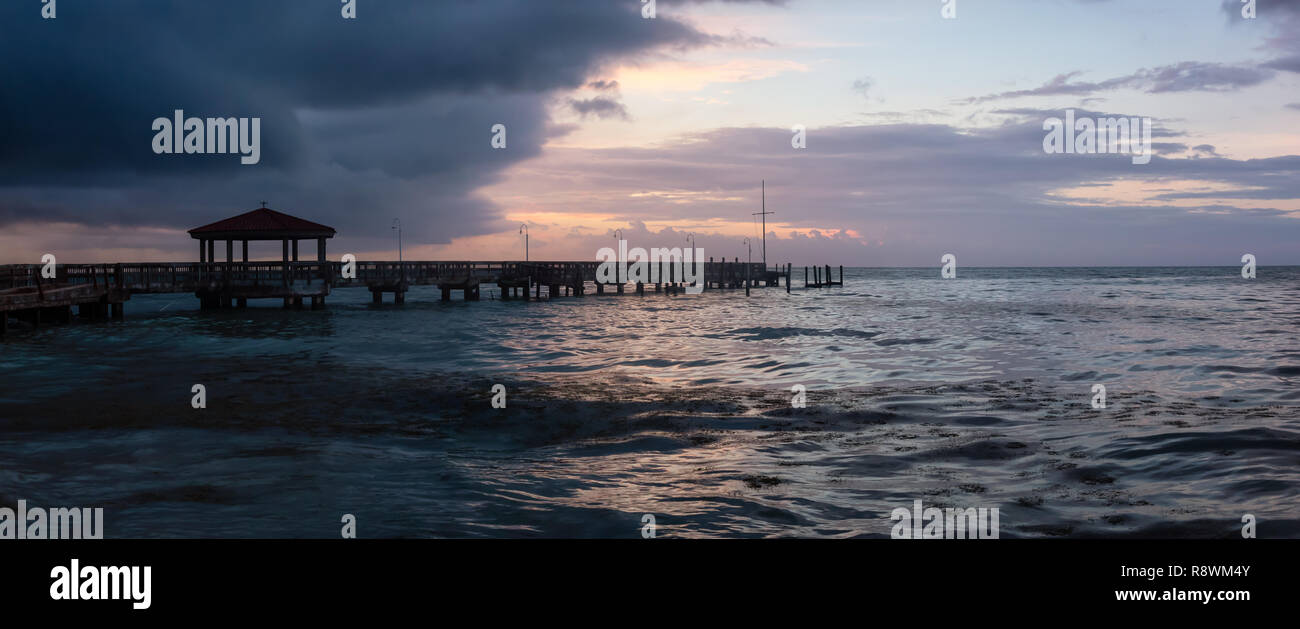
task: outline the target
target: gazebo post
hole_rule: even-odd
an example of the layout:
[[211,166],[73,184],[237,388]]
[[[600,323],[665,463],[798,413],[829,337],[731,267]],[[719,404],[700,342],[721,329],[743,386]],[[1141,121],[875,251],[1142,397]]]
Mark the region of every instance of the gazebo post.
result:
[[[289,285],[289,248],[288,239],[282,239],[282,260],[283,264],[282,271],[282,285],[287,288]],[[292,302],[290,297],[283,297],[283,308],[288,309]]]
[[202,282],[206,275],[207,251],[207,245],[205,240],[201,238],[199,240],[199,249],[200,257],[197,277],[198,281]]
[[[326,239],[323,237],[317,238],[318,260],[320,264],[319,270],[322,283],[325,284],[327,291],[332,278],[332,274],[326,263]],[[324,307],[324,296],[317,298],[313,298],[312,304],[313,308]]]
[[[244,239],[242,242],[242,262],[247,263],[248,261],[248,240]],[[236,304],[238,308],[243,309],[247,307],[247,298],[241,297],[236,299]],[[249,273],[246,264],[244,267],[244,273]]]
[[[299,262],[299,239],[293,239],[292,244],[292,258],[295,263]],[[295,308],[301,308],[303,305],[302,297],[293,297],[293,304]]]
[[222,294],[219,301],[219,308],[229,308],[233,306],[232,300],[230,296],[232,283],[231,272],[232,274],[231,264],[233,261],[233,239],[227,237],[226,256],[226,263],[223,269],[222,275],[223,281]]

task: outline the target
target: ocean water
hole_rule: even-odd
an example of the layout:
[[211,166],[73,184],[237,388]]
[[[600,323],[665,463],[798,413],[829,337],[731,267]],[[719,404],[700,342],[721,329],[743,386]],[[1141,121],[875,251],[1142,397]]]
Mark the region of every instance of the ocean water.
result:
[[[0,505],[104,507],[105,537],[338,537],[343,513],[355,515],[360,537],[640,537],[643,514],[654,515],[659,537],[889,537],[897,507],[997,507],[1001,537],[1239,537],[1244,514],[1254,515],[1260,537],[1300,537],[1300,267],[1260,267],[1257,279],[1242,279],[1238,268],[961,268],[956,280],[941,280],[937,269],[846,269],[844,288],[721,290],[702,295],[590,296],[529,303],[492,301],[439,303],[436,288],[414,288],[403,306],[373,306],[365,289],[337,290],[324,311],[283,311],[271,300],[242,311],[200,312],[192,295],[141,295],[128,302],[126,320],[14,331],[0,342]],[[206,387],[206,409],[191,408],[194,384]],[[506,387],[506,409],[490,404],[495,383]],[[1106,409],[1091,407],[1096,384],[1106,387]],[[792,407],[794,386],[806,389],[806,408]]]

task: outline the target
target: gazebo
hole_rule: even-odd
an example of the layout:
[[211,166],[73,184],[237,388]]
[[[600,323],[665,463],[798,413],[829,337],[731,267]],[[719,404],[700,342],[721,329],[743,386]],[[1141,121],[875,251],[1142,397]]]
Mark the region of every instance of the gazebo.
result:
[[283,298],[285,307],[301,307],[303,297],[311,297],[313,309],[324,306],[324,297],[329,294],[329,282],[322,276],[323,281],[314,286],[300,287],[293,283],[294,272],[290,263],[299,261],[299,240],[315,240],[317,244],[317,262],[326,263],[326,240],[337,234],[333,228],[269,209],[264,202],[262,207],[239,215],[189,230],[189,234],[199,241],[199,263],[204,264],[216,263],[215,242],[224,240],[226,244],[225,263],[234,263],[234,242],[242,242],[242,262],[248,263],[248,241],[282,241],[282,264],[279,286],[260,282],[256,276],[253,282],[238,280],[241,274],[205,269],[204,273],[216,272],[220,277],[220,286],[202,286],[197,293],[203,308],[230,307],[232,301],[237,301],[239,307],[245,307],[248,298]]
[[248,262],[248,241],[282,241],[283,262],[298,261],[298,244],[300,240],[317,240],[317,261],[322,262],[326,261],[326,241],[337,233],[333,228],[276,211],[263,206],[255,210],[189,230],[189,234],[199,241],[200,263],[217,262],[214,252],[215,241],[226,241],[226,262],[233,262],[233,242],[242,241],[242,262]]

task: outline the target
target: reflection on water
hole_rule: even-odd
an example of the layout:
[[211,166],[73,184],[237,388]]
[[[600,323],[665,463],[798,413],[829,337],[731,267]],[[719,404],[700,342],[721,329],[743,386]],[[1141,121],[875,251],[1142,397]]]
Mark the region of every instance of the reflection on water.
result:
[[[105,506],[106,536],[334,536],[342,513],[356,513],[362,536],[637,536],[642,513],[655,513],[661,536],[888,536],[890,510],[920,497],[933,506],[998,506],[1003,537],[1070,535],[1226,536],[1236,533],[1243,512],[1257,515],[1263,536],[1300,536],[1297,496],[1300,268],[1262,268],[1254,281],[1225,269],[962,269],[958,280],[939,280],[937,269],[848,269],[845,288],[708,292],[699,296],[590,297],[541,302],[440,303],[435,288],[415,288],[404,306],[371,306],[366,290],[338,290],[324,311],[281,311],[273,300],[245,311],[199,312],[190,296],[138,296],[128,303],[127,321],[23,331],[0,343],[0,503]],[[491,409],[488,391],[496,381],[509,386],[509,408]],[[796,383],[809,388],[808,409],[790,409],[789,389]],[[207,386],[208,409],[190,409],[190,386]],[[1091,386],[1106,384],[1108,409],[1091,409]]]

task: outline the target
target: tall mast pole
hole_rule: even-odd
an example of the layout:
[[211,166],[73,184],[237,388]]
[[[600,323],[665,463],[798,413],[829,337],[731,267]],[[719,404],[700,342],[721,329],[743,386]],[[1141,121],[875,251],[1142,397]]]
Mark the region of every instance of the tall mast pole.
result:
[[766,273],[767,269],[766,264],[765,239],[766,234],[765,221],[766,215],[775,213],[766,211],[765,206],[765,179],[762,182],[762,211],[758,213],[752,213],[753,215],[762,215],[762,258]]

